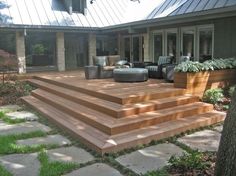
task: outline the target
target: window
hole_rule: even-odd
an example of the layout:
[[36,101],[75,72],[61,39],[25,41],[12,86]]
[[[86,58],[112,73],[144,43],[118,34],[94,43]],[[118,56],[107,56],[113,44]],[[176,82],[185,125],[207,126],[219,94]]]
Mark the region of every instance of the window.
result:
[[170,56],[174,56],[172,57],[176,58],[176,49],[177,45],[176,47],[177,43],[177,33],[175,32],[167,32],[167,55]]
[[154,44],[153,47],[154,45],[154,62],[157,62],[160,55],[161,57],[163,54],[163,37],[162,33],[158,34],[154,34],[153,40]]
[[84,14],[85,12],[86,4],[86,0],[72,0],[72,11],[75,12],[79,12]]
[[199,28],[199,60],[200,62],[204,62],[206,60],[212,59],[213,47],[213,28]]
[[194,46],[195,38],[195,30],[193,29],[185,29],[187,30],[183,30],[182,33],[182,50],[181,55],[184,56],[190,56],[188,57],[193,58],[194,56],[194,52],[195,52],[194,48],[195,44]]

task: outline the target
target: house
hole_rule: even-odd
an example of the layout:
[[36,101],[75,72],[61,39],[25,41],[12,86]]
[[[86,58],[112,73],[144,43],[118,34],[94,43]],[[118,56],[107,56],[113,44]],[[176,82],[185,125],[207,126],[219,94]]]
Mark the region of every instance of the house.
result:
[[236,0],[230,0],[133,0],[30,0],[19,1],[15,0],[0,0],[0,48],[17,56],[19,63],[19,73],[24,73],[27,71],[55,69],[61,71],[75,69],[92,63],[92,56],[99,55],[118,54],[132,62],[141,61],[157,61],[158,57],[162,55],[173,55],[177,62],[181,55],[189,56],[194,60],[202,61],[212,58],[236,57]]

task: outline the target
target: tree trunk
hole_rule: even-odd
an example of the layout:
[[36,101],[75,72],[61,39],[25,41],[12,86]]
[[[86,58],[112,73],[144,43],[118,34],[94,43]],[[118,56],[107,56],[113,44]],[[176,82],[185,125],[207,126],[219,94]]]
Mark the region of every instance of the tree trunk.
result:
[[234,91],[232,98],[231,104],[226,117],[223,128],[220,144],[219,149],[217,154],[217,158],[215,172],[215,176],[236,176],[236,91]]

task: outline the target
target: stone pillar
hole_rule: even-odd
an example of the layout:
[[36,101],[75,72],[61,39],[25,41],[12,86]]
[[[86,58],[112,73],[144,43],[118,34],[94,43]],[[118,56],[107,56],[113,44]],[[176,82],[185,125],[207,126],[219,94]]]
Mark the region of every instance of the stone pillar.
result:
[[144,49],[144,54],[143,52],[144,56],[144,61],[151,61],[149,53],[150,52],[149,47],[149,30],[147,33],[143,35],[144,41],[144,47],[143,45]]
[[64,39],[64,33],[62,32],[57,32],[56,35],[56,39],[57,55],[57,63],[58,71],[65,71],[65,54]]
[[89,65],[93,65],[93,56],[96,56],[96,34],[90,33],[88,36],[88,53]]
[[16,54],[18,62],[18,73],[21,74],[26,73],[26,66],[25,51],[25,41],[24,34],[25,33],[17,31],[19,32],[16,32]]

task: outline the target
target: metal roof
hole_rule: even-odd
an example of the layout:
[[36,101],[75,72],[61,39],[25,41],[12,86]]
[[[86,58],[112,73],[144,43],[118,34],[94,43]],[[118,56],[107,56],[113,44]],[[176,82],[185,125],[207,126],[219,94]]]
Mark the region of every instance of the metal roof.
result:
[[72,16],[67,12],[62,0],[0,0],[0,27],[9,26],[16,26],[20,25],[24,26],[51,27],[62,28],[66,27],[75,28],[96,28],[114,26],[142,20],[156,19],[164,17],[181,15],[195,12],[206,11],[211,9],[224,8],[236,5],[236,0],[140,0],[140,4],[138,1],[124,0],[97,0],[92,4],[87,0],[87,9],[85,14],[72,12]]
[[148,15],[147,19],[152,19],[164,17],[171,16],[181,15],[190,13],[204,11],[220,8],[225,8],[227,7],[236,5],[236,0],[165,0],[162,4],[158,6]]

